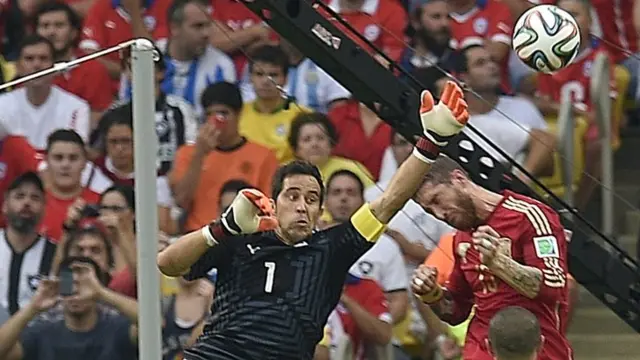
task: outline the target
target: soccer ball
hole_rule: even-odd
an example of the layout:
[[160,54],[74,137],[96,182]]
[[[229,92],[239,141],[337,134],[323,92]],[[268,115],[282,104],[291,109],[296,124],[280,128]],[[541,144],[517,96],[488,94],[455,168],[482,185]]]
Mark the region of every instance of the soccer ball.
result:
[[512,44],[515,53],[526,65],[535,70],[546,73],[552,73],[568,65],[574,60],[578,53],[581,41],[579,28],[574,18],[570,14],[554,5],[538,5],[528,10],[517,20],[514,30]]

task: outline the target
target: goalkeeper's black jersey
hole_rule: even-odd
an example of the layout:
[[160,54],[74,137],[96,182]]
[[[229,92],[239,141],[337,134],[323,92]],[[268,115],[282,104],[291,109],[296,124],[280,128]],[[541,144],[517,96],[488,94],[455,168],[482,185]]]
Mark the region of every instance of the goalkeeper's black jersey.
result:
[[185,351],[185,360],[209,360],[218,359],[241,360],[293,360],[312,359],[316,345],[322,338],[324,326],[330,313],[338,302],[344,285],[345,277],[351,265],[372,246],[356,229],[350,222],[316,233],[308,239],[293,246],[286,245],[276,237],[273,231],[227,239],[222,243],[210,249],[192,268],[186,279],[203,278],[213,267],[217,268],[217,279],[212,314],[206,322],[203,334],[192,348]]

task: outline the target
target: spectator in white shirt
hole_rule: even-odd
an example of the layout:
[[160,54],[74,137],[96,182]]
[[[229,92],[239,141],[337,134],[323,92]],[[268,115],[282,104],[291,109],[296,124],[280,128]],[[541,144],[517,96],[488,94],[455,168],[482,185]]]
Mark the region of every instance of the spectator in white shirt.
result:
[[[53,85],[53,76],[46,76],[28,82],[22,87],[0,96],[1,119],[10,134],[25,136],[33,147],[39,150],[45,150],[47,142],[47,138],[54,130],[62,128],[71,129],[78,133],[83,140],[87,139],[90,128],[90,108],[87,102],[76,96]],[[54,62],[54,48],[50,41],[38,35],[31,35],[26,37],[21,45],[16,65],[18,76],[26,76],[52,67]]]
[[[473,127],[486,137],[511,158],[519,162],[525,170],[534,176],[543,176],[550,175],[553,171],[553,153],[555,149],[555,137],[547,131],[547,126],[539,110],[527,99],[520,97],[500,96],[500,73],[499,66],[492,59],[489,52],[482,46],[474,45],[462,50],[459,72],[461,80],[481,96],[468,93],[466,97],[469,112],[471,116],[469,122]],[[463,131],[474,141],[498,161],[510,167],[506,159],[472,130],[467,128]],[[517,174],[526,184],[531,181],[517,172]],[[442,78],[437,84],[443,84]]]
[[[280,39],[280,46],[286,54],[291,65],[288,72],[287,82],[284,88],[289,96],[293,97],[296,103],[307,107],[317,112],[326,113],[341,100],[347,100],[350,96],[350,92],[310,59],[306,57],[297,49],[291,44],[283,39]],[[256,96],[255,92],[249,78],[249,72],[247,68],[244,72],[245,75],[240,84],[243,101],[248,102],[255,100]]]
[[236,71],[232,60],[223,52],[209,45],[209,37],[211,30],[210,3],[204,0],[176,0],[169,9],[169,24],[170,34],[166,50],[166,61],[167,67],[162,85],[164,93],[181,97],[194,106],[196,113],[201,116],[203,112],[200,102],[201,93],[211,84],[222,81],[236,83]]

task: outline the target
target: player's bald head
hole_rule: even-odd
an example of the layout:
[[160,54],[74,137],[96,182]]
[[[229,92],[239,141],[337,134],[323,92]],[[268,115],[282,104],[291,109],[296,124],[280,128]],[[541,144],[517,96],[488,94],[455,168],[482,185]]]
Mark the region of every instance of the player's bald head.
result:
[[524,360],[535,359],[542,342],[540,326],[536,317],[529,311],[521,307],[513,306],[504,309],[495,314],[490,322],[489,331],[489,342],[494,355],[499,360]]

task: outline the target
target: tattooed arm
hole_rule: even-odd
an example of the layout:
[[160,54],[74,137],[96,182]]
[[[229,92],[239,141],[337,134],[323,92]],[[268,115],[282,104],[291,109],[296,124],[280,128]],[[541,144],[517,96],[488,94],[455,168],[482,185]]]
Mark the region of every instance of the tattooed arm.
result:
[[543,271],[537,268],[520,264],[505,254],[499,254],[494,258],[490,268],[492,274],[501,279],[518,292],[523,295],[531,299],[535,298],[539,295],[543,279]]

